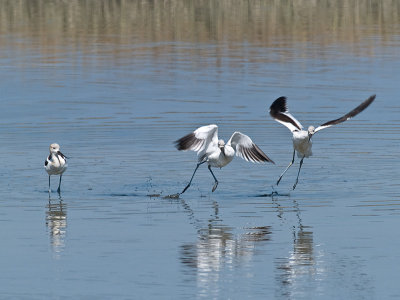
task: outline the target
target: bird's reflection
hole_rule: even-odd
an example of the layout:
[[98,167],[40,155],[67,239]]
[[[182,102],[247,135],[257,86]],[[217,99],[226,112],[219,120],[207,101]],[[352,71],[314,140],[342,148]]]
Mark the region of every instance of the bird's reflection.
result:
[[180,256],[181,262],[188,267],[185,271],[195,275],[198,286],[202,294],[210,296],[211,295],[217,296],[219,292],[221,271],[224,267],[233,268],[237,265],[245,263],[253,257],[255,250],[255,244],[262,242],[269,241],[271,232],[270,226],[244,228],[244,233],[234,234],[234,228],[222,224],[219,214],[219,207],[217,202],[213,201],[213,213],[208,220],[208,224],[204,226],[194,217],[194,213],[188,204],[182,199],[180,199],[182,205],[188,213],[190,219],[197,230],[198,233],[196,242],[182,245]]
[[50,235],[50,240],[54,256],[57,258],[64,251],[65,245],[65,239],[67,224],[66,205],[62,199],[60,195],[58,199],[53,199],[49,198],[46,214],[46,225],[49,231]]
[[[293,212],[295,212],[297,223],[292,229],[293,248],[283,257],[278,257],[275,262],[277,273],[276,277],[277,283],[277,292],[279,296],[289,297],[289,298],[300,292],[299,289],[304,288],[304,282],[309,282],[315,278],[317,271],[314,252],[313,232],[311,231],[311,227],[304,226],[302,222],[301,213],[297,202],[293,199]],[[283,210],[278,206],[278,217],[283,218]]]

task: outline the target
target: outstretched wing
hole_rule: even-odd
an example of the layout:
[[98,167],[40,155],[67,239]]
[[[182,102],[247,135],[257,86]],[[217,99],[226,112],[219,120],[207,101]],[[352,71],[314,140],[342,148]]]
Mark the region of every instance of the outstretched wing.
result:
[[287,108],[286,101],[286,97],[280,97],[274,101],[270,107],[270,115],[278,122],[284,125],[292,132],[300,130],[302,130],[303,127],[298,120],[295,119],[289,112]]
[[348,113],[343,116],[339,118],[325,123],[317,127],[314,132],[316,133],[318,131],[332,126],[346,121],[352,118],[361,112],[369,106],[375,99],[376,95],[372,95],[358,106]]
[[254,163],[263,162],[269,162],[274,163],[251,139],[251,138],[246,135],[239,132],[234,132],[227,144],[231,146],[235,151],[237,156],[242,158],[247,161],[256,162]]
[[194,151],[199,152],[208,148],[210,144],[216,146],[218,143],[218,126],[213,124],[209,125],[200,127],[193,132],[175,141],[175,145],[178,150],[184,150],[182,151],[190,150]]

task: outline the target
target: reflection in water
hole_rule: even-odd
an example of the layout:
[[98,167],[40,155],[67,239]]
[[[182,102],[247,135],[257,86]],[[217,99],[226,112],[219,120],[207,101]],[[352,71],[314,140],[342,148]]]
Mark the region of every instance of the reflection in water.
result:
[[[196,275],[200,295],[209,297],[219,295],[220,289],[223,285],[220,280],[223,276],[221,273],[224,268],[233,268],[238,264],[244,263],[253,257],[255,250],[255,244],[261,242],[270,240],[271,229],[270,226],[244,228],[246,232],[237,236],[232,233],[233,228],[222,224],[219,215],[219,210],[218,203],[214,201],[213,205],[214,209],[214,213],[208,221],[208,227],[198,229],[198,237],[196,243],[185,244],[181,246],[181,254],[180,258],[182,263],[189,268],[188,272]],[[181,199],[183,206],[188,212],[191,220],[195,220],[193,210]],[[198,222],[194,222],[195,228],[200,227]]]
[[50,240],[54,255],[57,259],[62,251],[63,253],[65,246],[65,238],[67,225],[66,206],[61,197],[56,200],[49,199],[48,205],[46,206],[47,210],[46,215],[46,224],[50,234]]
[[304,231],[303,226],[296,232],[295,227],[293,230],[293,250],[289,253],[288,257],[276,259],[277,277],[279,292],[280,296],[293,296],[301,291],[297,290],[302,287],[302,282],[306,281],[310,282],[315,280],[316,270],[315,263],[315,259],[313,251],[313,233],[310,231]]
[[[292,299],[308,299],[312,298],[331,299],[374,299],[373,294],[374,287],[373,282],[368,274],[365,270],[365,264],[358,255],[351,257],[339,255],[336,253],[331,253],[329,249],[321,250],[316,250],[314,243],[313,234],[311,227],[303,225],[301,214],[297,201],[293,200],[293,206],[289,208],[289,211],[283,211],[282,207],[277,205],[277,211],[278,215],[283,222],[288,221],[291,212],[295,212],[297,226],[293,226],[291,232],[292,236],[293,246],[286,255],[275,258],[276,278],[276,293],[275,298]],[[274,203],[278,203],[277,199],[273,199]]]
[[[317,272],[316,263],[316,258],[314,254],[313,233],[310,229],[311,227],[303,226],[300,211],[297,201],[293,200],[293,207],[297,220],[297,226],[293,226],[293,248],[286,257],[276,259],[277,276],[276,276],[278,292],[277,296],[292,297],[302,292],[306,282],[310,283],[316,279],[315,277]],[[282,220],[283,211],[279,204],[277,204],[278,216]],[[276,203],[279,203],[274,199],[272,200]]]

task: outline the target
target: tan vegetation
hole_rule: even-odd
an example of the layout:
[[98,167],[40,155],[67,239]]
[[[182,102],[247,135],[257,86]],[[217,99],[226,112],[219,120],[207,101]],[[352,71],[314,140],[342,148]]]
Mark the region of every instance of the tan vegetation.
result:
[[[0,44],[13,43],[15,47],[27,47],[50,48],[60,52],[66,46],[86,51],[96,51],[95,47],[106,45],[137,45],[142,47],[147,43],[167,43],[173,41],[196,43],[215,43],[240,48],[243,43],[259,46],[277,47],[295,43],[299,45],[306,42],[324,46],[333,43],[342,43],[350,48],[362,39],[366,40],[379,36],[378,43],[388,41],[400,31],[400,0],[268,0],[264,1],[258,0],[245,1],[233,0],[145,0],[139,1],[117,0],[66,0],[62,1],[38,0],[1,0],[0,5]],[[14,40],[7,39],[10,35],[30,40],[31,42],[20,45]]]

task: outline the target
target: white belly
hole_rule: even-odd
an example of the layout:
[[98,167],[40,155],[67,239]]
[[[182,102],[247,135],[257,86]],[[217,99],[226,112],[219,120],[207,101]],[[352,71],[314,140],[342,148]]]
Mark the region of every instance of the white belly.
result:
[[230,163],[233,159],[234,155],[234,149],[228,146],[225,146],[225,148],[224,153],[218,149],[220,151],[215,151],[211,154],[208,157],[208,164],[213,167],[216,167],[221,168],[225,166]]
[[313,140],[309,139],[308,132],[303,130],[302,131],[296,132],[293,133],[293,144],[294,148],[297,152],[298,157],[302,158],[303,157],[308,157],[312,155],[312,141]]
[[59,160],[57,158],[53,158],[45,167],[46,172],[50,175],[58,175],[63,174],[66,170],[68,166],[64,159],[60,157]]

